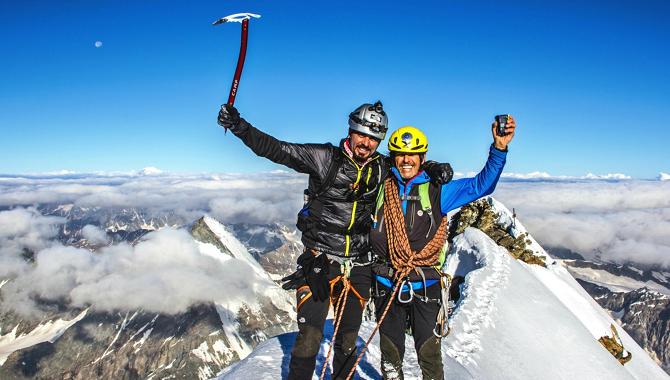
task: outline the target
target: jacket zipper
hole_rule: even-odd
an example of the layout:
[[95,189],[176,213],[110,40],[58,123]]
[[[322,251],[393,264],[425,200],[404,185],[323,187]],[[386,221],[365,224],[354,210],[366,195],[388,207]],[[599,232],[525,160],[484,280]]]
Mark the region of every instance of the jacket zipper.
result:
[[[351,242],[351,238],[349,233],[354,224],[357,208],[358,200],[355,200],[353,204],[350,222],[347,228],[347,234],[345,234],[345,256],[349,256],[350,246]],[[357,176],[356,180],[353,185],[354,189],[357,187],[362,177],[363,170],[365,166],[372,162],[376,160],[380,156],[378,156],[373,159],[366,162],[363,166],[359,166],[352,158],[346,155],[352,162],[355,166],[357,170]],[[370,172],[368,172],[368,181],[370,176]]]

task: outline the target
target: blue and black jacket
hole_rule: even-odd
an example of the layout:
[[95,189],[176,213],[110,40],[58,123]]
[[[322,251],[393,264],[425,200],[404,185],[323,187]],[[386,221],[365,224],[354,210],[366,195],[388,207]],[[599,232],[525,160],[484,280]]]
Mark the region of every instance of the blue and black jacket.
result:
[[[447,213],[493,192],[505,165],[507,152],[499,150],[491,145],[487,162],[482,170],[475,177],[458,179],[442,185],[430,184],[428,195],[429,194],[432,213],[424,212],[418,199],[419,194],[418,185],[430,182],[430,178],[424,171],[408,181],[403,180],[396,168],[392,168],[391,173],[395,178],[398,184],[409,242],[412,250],[419,251],[432,239],[443,218]],[[385,224],[383,218],[383,210],[384,204],[376,212],[370,237],[373,253],[383,261],[389,263],[388,256],[388,248]],[[384,284],[391,284],[387,273],[377,273],[378,280]],[[412,275],[410,279],[419,281],[416,275]],[[438,276],[434,271],[433,276]]]

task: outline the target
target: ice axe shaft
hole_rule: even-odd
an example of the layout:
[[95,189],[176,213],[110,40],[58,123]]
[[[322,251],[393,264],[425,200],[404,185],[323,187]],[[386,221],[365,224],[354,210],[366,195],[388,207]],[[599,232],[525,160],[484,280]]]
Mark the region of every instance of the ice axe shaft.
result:
[[235,72],[231,86],[227,103],[232,106],[234,104],[245,60],[246,55],[247,45],[248,31],[249,19],[243,19],[242,24],[241,41],[237,64]]
[[231,86],[227,103],[232,106],[234,104],[245,61],[247,46],[249,20],[251,17],[258,18],[261,16],[259,15],[248,13],[239,13],[237,14],[229,15],[214,22],[213,25],[219,25],[228,22],[240,22],[242,27],[241,32],[241,38],[240,49],[236,69]]

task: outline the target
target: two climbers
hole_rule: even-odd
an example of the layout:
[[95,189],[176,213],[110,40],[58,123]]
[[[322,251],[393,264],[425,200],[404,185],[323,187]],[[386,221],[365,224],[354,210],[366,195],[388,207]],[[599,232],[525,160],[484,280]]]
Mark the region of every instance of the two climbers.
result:
[[447,228],[447,212],[492,193],[502,172],[506,158],[507,147],[514,135],[515,125],[514,119],[510,116],[504,135],[497,135],[496,130],[497,122],[492,125],[494,143],[490,147],[488,159],[484,167],[475,177],[460,179],[438,185],[431,183],[431,176],[420,169],[428,150],[428,140],[421,131],[413,127],[403,127],[392,133],[387,144],[394,163],[390,175],[385,181],[378,197],[370,239],[377,262],[373,267],[374,276],[373,297],[379,328],[382,363],[381,368],[384,379],[403,379],[402,364],[405,348],[405,330],[411,331],[421,370],[424,379],[443,379],[443,372],[440,339],[448,333],[447,317],[448,277],[440,271],[446,250]]
[[[391,165],[389,158],[375,151],[386,135],[388,118],[380,101],[374,104],[363,104],[350,114],[348,135],[336,147],[330,144],[298,144],[281,141],[260,131],[244,120],[233,106],[223,105],[218,116],[219,124],[229,130],[255,153],[272,161],[308,175],[308,201],[299,213],[297,226],[301,231],[305,251],[298,259],[298,271],[285,278],[284,289],[297,289],[297,305],[298,333],[291,355],[288,379],[312,379],[323,334],[322,332],[331,302],[336,308],[335,313],[339,315],[334,347],[333,379],[345,378],[352,368],[356,358],[355,345],[364,307],[370,297],[371,261],[369,238],[371,219],[380,185],[387,176]],[[425,163],[422,167],[439,181],[449,182],[452,172],[449,164]]]

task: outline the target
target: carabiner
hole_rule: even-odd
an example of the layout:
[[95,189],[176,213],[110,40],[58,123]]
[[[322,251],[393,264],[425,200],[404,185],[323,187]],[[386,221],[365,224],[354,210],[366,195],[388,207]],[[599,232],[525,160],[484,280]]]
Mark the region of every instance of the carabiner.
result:
[[[398,302],[404,304],[408,303],[412,301],[414,297],[414,291],[411,284],[409,280],[409,277],[399,284],[400,288],[398,292],[397,299],[398,297]],[[405,285],[405,283],[407,283],[409,290],[408,289],[409,298],[405,299],[402,298],[402,290]]]
[[[447,321],[446,326],[447,326],[446,333],[444,329],[444,324],[436,323],[436,325],[433,331],[434,336],[441,339],[446,337],[449,335],[451,328]],[[440,331],[437,330],[439,329]]]

